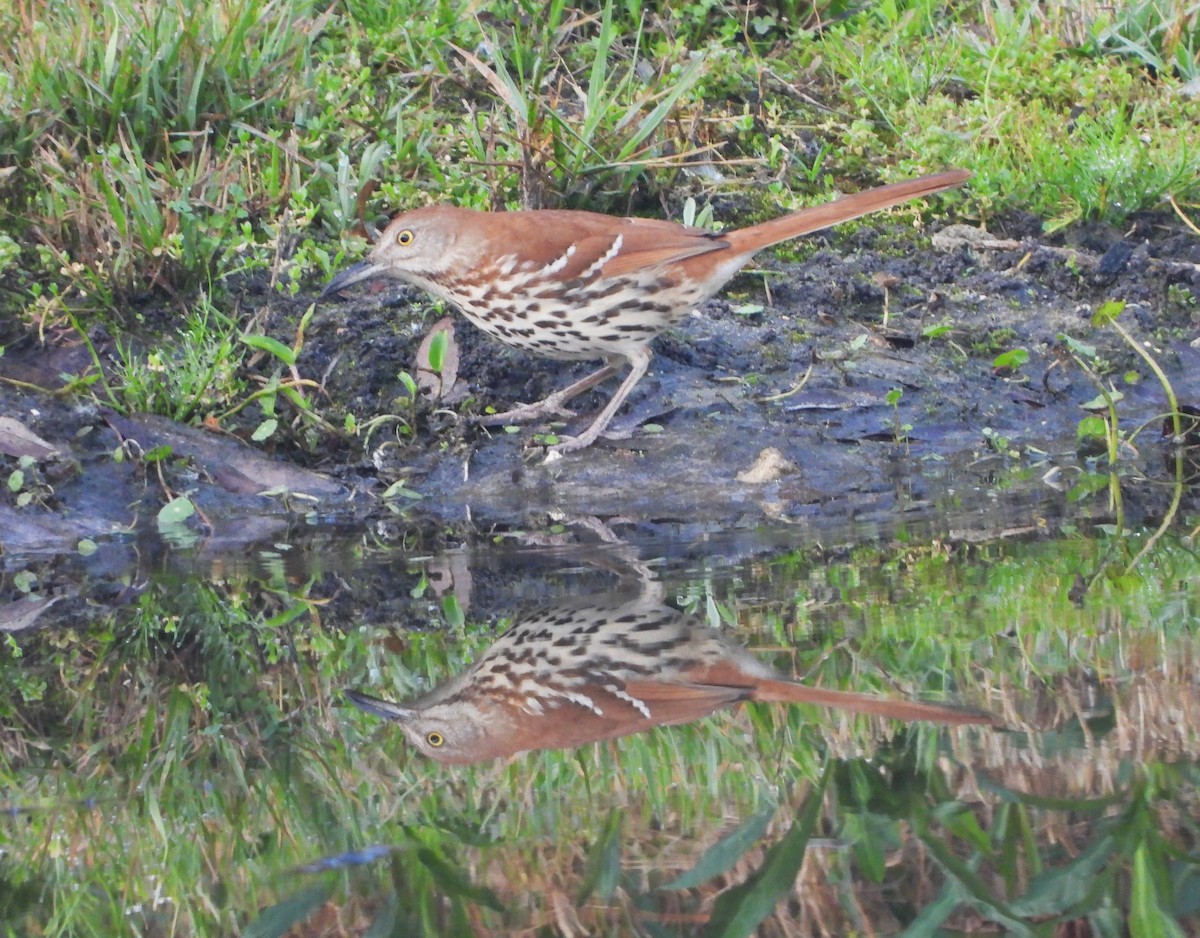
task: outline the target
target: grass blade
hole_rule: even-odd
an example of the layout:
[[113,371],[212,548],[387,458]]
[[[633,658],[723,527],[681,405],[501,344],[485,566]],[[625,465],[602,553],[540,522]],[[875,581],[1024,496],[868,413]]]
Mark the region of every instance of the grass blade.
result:
[[808,843],[821,811],[831,771],[828,764],[819,783],[809,794],[794,823],[782,839],[768,851],[759,870],[743,883],[721,895],[715,903],[713,913],[704,934],[708,938],[743,938],[750,935],[792,889],[805,857]]
[[770,821],[778,807],[770,805],[745,821],[724,837],[719,840],[702,855],[693,868],[660,888],[667,890],[675,890],[693,888],[727,871],[753,846],[763,837]]

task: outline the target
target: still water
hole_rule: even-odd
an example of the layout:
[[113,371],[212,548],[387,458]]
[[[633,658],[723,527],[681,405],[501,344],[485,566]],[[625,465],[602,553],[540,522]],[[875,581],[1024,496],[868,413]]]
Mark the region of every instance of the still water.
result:
[[[1155,541],[1149,529],[1118,534],[1102,515],[1023,498],[993,498],[955,513],[885,517],[827,528],[649,529],[619,520],[571,519],[532,531],[316,530],[226,552],[211,545],[107,544],[90,561],[43,559],[36,575],[49,604],[8,606],[0,767],[0,935],[521,935],[1196,934],[1200,924],[1200,697],[1197,678],[1200,566],[1185,522]],[[852,695],[810,701],[795,686]]]

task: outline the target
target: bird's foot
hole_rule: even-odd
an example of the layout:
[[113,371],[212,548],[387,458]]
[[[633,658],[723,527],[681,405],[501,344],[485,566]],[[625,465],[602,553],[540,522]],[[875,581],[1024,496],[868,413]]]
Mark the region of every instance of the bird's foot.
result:
[[598,439],[617,441],[627,440],[633,437],[632,429],[614,430],[603,430],[603,432],[592,432],[593,428],[575,437],[558,436],[558,442],[546,447],[545,463],[552,463],[566,454],[579,451],[590,446]]
[[479,415],[474,421],[483,426],[493,426],[529,422],[551,416],[569,419],[577,415],[563,405],[561,399],[557,399],[555,394],[543,400],[532,404],[523,404],[501,413]]
[[562,458],[565,454],[581,450],[591,445],[595,438],[588,439],[586,433],[576,437],[558,437],[558,442],[546,447],[545,463],[552,463]]

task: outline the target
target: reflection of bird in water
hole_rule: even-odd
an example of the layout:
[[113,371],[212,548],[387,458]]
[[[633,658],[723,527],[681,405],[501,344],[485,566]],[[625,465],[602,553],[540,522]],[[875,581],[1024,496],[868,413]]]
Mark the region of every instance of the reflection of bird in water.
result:
[[534,749],[568,748],[643,731],[658,726],[690,722],[745,700],[808,703],[906,721],[916,720],[950,724],[993,723],[990,715],[943,706],[812,687],[781,677],[775,670],[700,621],[663,604],[654,583],[548,606],[522,617],[467,670],[413,701],[401,705],[351,691],[347,696],[362,709],[398,723],[409,740],[424,754],[445,763],[472,763]]

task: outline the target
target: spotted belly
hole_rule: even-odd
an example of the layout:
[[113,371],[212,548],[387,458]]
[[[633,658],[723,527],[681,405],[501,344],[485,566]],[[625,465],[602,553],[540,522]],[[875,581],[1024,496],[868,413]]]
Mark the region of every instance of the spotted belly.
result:
[[627,356],[684,316],[699,299],[699,291],[682,290],[661,275],[650,280],[610,278],[565,289],[563,283],[532,283],[510,291],[494,284],[475,293],[452,297],[457,308],[480,329],[507,345],[543,356],[564,359],[590,359]]

